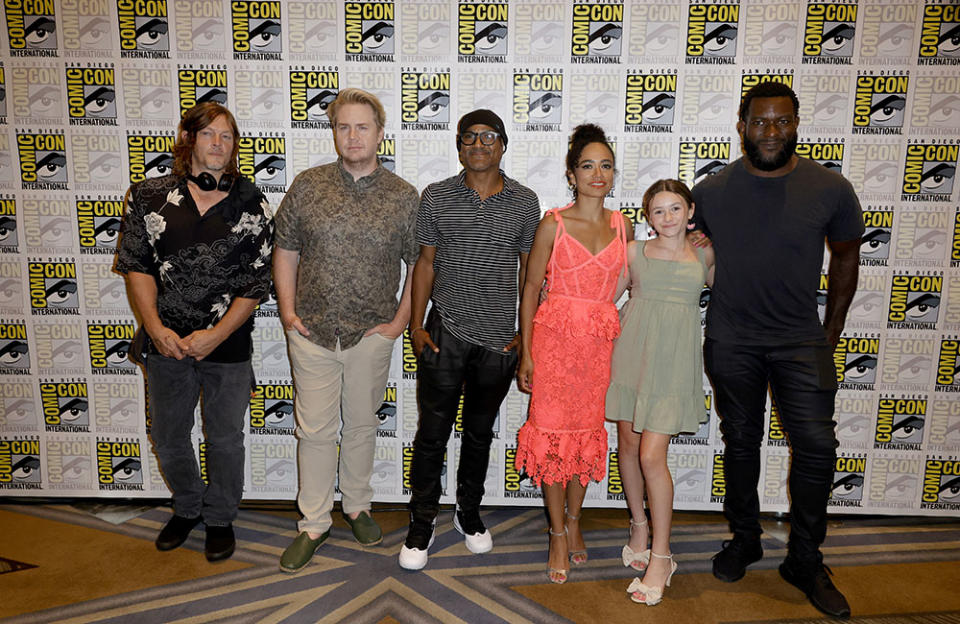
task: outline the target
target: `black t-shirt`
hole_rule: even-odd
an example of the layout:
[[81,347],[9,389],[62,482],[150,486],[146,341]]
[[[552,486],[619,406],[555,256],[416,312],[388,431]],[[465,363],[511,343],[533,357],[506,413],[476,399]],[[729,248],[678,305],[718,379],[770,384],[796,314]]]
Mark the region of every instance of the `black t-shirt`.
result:
[[706,336],[717,341],[756,345],[778,345],[823,340],[825,336],[818,317],[816,296],[823,264],[824,240],[847,241],[862,237],[864,227],[860,204],[849,182],[840,175],[808,159],[800,158],[797,167],[786,175],[774,178],[757,177],[748,173],[740,159],[699,183],[693,190],[696,205],[695,216],[698,227],[712,239],[716,255],[715,279],[707,316]]

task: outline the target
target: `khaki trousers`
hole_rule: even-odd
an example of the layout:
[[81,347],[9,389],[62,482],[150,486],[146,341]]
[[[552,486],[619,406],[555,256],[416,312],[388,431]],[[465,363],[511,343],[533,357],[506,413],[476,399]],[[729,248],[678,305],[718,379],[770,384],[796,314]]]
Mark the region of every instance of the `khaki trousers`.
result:
[[[333,352],[311,342],[293,329],[287,335],[295,393],[295,414],[297,423],[299,483],[298,502],[303,518],[297,525],[300,532],[322,533],[330,527],[335,483],[338,473],[344,513],[352,513],[369,509],[374,490],[370,484],[378,422],[376,412],[382,402],[395,339],[376,334],[365,337],[354,347],[341,351],[339,343]],[[338,429],[340,434],[339,458],[337,445]]]

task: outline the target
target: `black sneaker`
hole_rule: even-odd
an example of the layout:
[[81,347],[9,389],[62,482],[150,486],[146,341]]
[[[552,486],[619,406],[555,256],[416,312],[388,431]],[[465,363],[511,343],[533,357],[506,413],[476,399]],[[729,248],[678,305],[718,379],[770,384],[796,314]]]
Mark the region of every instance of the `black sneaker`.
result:
[[434,523],[427,523],[411,521],[406,539],[404,544],[409,548],[415,548],[421,550],[426,550],[433,538],[434,528]]
[[722,544],[722,550],[713,556],[712,572],[717,579],[726,582],[736,582],[745,575],[746,567],[762,558],[763,552],[759,538],[748,538],[735,535],[732,540],[725,540]]
[[822,553],[817,560],[805,565],[789,555],[779,567],[779,571],[782,578],[802,591],[814,607],[826,614],[835,617],[845,619],[850,617],[851,611],[848,603],[844,596],[835,586],[830,578],[832,571],[822,563]]
[[189,518],[177,515],[173,515],[167,522],[156,538],[155,543],[157,550],[162,551],[167,551],[175,549],[182,545],[186,540],[195,526],[201,521],[201,517]]
[[235,539],[232,525],[224,526],[207,526],[206,530],[205,553],[207,560],[211,562],[223,560],[228,558],[234,553],[235,547]]

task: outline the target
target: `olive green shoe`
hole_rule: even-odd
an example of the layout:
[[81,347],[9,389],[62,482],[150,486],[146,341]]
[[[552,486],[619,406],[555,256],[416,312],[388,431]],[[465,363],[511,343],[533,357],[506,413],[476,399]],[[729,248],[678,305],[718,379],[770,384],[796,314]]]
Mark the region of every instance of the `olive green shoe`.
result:
[[382,541],[382,532],[380,527],[373,519],[369,511],[362,511],[356,519],[351,519],[347,513],[343,514],[344,519],[350,527],[357,542],[364,546],[372,546],[378,544]]
[[308,564],[317,549],[329,536],[330,531],[329,529],[315,539],[310,538],[307,532],[301,532],[286,549],[280,559],[280,571],[287,573],[294,573],[299,571]]

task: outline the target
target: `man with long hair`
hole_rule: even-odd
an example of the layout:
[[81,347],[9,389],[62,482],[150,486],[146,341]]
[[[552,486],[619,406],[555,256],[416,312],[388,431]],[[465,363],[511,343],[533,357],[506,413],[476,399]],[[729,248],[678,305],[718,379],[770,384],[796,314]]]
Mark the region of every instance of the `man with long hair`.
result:
[[[253,383],[251,362],[254,307],[269,295],[273,225],[271,211],[262,193],[248,180],[238,176],[237,159],[239,132],[232,114],[220,104],[209,102],[195,106],[182,117],[175,146],[173,174],[133,184],[127,194],[121,241],[118,247],[116,270],[126,275],[127,292],[148,337],[143,353],[150,399],[151,436],[163,476],[173,495],[174,513],[155,541],[161,552],[179,547],[199,522],[206,523],[205,555],[210,562],[230,558],[236,546],[232,526],[242,494],[244,458],[243,421]],[[195,408],[202,394],[208,484],[201,479],[191,438]]]

